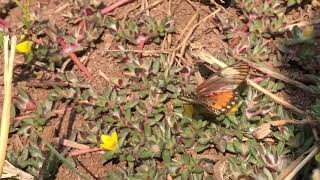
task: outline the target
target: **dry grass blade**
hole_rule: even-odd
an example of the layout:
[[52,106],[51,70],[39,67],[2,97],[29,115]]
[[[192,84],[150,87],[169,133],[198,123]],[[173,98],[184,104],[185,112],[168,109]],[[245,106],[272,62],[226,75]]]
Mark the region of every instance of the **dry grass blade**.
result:
[[199,159],[207,159],[215,162],[228,160],[229,158],[235,156],[233,155],[229,155],[223,156],[225,155],[211,154],[198,154],[194,156],[197,157]]
[[10,118],[11,111],[12,91],[12,84],[13,68],[13,64],[15,56],[16,39],[15,35],[11,40],[11,44],[10,59],[9,56],[9,36],[5,36],[4,39],[4,90],[5,94],[4,96],[2,113],[0,135],[0,176],[2,176],[3,168],[6,156],[6,152],[8,139],[10,124],[11,119]]
[[7,179],[11,178],[14,179],[14,178],[26,180],[33,180],[34,178],[33,176],[15,167],[10,163],[7,161],[5,161],[4,167],[3,169],[4,173],[0,178],[3,179]]
[[302,125],[316,126],[320,125],[316,121],[312,120],[307,120],[309,119],[303,120],[298,120],[284,119],[280,119],[282,120],[277,120],[262,124],[254,130],[253,134],[256,139],[263,139],[270,135],[272,133],[271,128],[273,126],[283,126],[287,124]]
[[142,53],[143,56],[149,56],[153,55],[156,56],[160,56],[160,54],[170,54],[174,51],[166,50],[135,50],[123,49],[119,50],[121,49],[117,50],[106,50],[106,52],[129,52],[138,53]]
[[54,138],[53,141],[54,142],[57,144],[63,145],[64,146],[73,148],[78,149],[88,149],[91,147],[89,146],[75,142],[67,139],[59,138]]
[[190,29],[183,40],[178,48],[181,47],[180,50],[179,54],[182,56],[184,56],[185,50],[187,46],[187,43],[189,39],[193,33],[199,25],[205,22],[209,19],[213,17],[219,12],[220,12],[221,9],[219,8],[204,18],[202,19]]
[[249,79],[247,79],[247,84],[251,86],[260,91],[269,97],[274,101],[279,104],[280,104],[296,113],[301,115],[304,114],[304,111],[283,100],[275,95],[268,91],[267,89],[263,88],[251,80]]
[[306,21],[305,21],[297,23],[287,25],[287,26],[279,30],[283,31],[287,30],[291,30],[294,29],[292,28],[296,26],[299,27],[303,27],[309,25],[315,25],[320,24],[320,19],[315,19],[310,22]]
[[307,86],[302,83],[299,82],[291,79],[291,78],[285,76],[285,75],[275,72],[270,69],[257,64],[240,57],[235,57],[238,59],[246,62],[252,67],[276,79],[277,79],[281,80],[295,86],[312,93],[315,93],[314,90]]
[[318,121],[312,120],[307,120],[309,119],[301,120],[296,120],[286,119],[283,119],[279,120],[272,121],[269,123],[273,126],[282,126],[287,124],[302,125],[320,126],[320,124],[316,122]]
[[293,169],[298,166],[299,163],[303,160],[304,156],[304,154],[300,156],[296,159],[283,171],[281,173],[276,179],[277,180],[282,180],[289,175],[291,171],[292,172]]
[[[188,29],[190,29],[190,27],[192,23],[195,19],[199,17],[199,14],[197,13],[195,14],[194,14],[192,18],[191,18],[186,26],[182,31],[179,37],[175,42],[176,44],[179,43],[184,36]],[[179,47],[178,45],[177,49],[181,47],[181,44],[179,44]]]
[[[281,179],[287,180],[291,180],[305,165],[308,162],[318,153],[320,149],[319,149],[318,145],[314,145],[314,146],[310,148],[307,152],[298,157],[297,160],[296,160],[292,163],[293,165],[288,166],[288,168],[280,174],[277,178],[277,180],[283,180]],[[308,154],[306,157],[304,156],[307,154]]]
[[144,0],[144,10],[146,11],[146,15],[149,16],[150,16],[149,4],[148,0]]
[[[147,11],[147,12],[151,9],[158,5],[159,4],[163,2],[163,0],[159,0],[152,3],[153,4],[148,4],[148,7],[147,5],[144,9],[140,10],[137,14],[134,15],[136,16],[140,16],[143,12]],[[135,9],[140,7],[141,5],[140,3],[137,8],[136,6]]]
[[227,66],[227,65],[216,58],[209,53],[203,50],[192,50],[192,55],[195,56],[200,59],[204,60],[210,64],[215,64],[222,68],[228,67]]

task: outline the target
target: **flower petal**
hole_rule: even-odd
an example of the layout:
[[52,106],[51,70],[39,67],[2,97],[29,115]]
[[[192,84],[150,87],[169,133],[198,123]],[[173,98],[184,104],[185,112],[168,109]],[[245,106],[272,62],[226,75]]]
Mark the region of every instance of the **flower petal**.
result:
[[16,45],[16,48],[17,52],[25,54],[29,54],[31,52],[32,46],[32,41],[24,41]]
[[105,134],[101,135],[101,139],[102,143],[107,143],[111,141],[112,140],[111,136],[107,135],[103,135]]
[[111,137],[113,140],[118,141],[118,136],[116,132],[113,132],[111,136]]
[[116,132],[113,132],[110,137],[110,135],[101,135],[101,138],[102,144],[100,144],[100,148],[104,150],[116,151],[118,148],[118,136]]

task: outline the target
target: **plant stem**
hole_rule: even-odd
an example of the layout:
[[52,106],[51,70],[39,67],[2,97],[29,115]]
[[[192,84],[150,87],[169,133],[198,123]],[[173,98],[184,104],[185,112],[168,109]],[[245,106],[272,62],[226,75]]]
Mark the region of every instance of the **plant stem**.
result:
[[101,12],[103,14],[107,14],[112,11],[118,7],[123,5],[134,1],[135,0],[118,0],[117,2],[111,5],[104,8]]
[[[88,70],[80,61],[77,57],[75,53],[72,52],[68,55],[74,63],[79,67],[80,71],[81,71],[85,74],[88,79],[92,80],[92,78],[93,78],[91,74]],[[66,44],[63,38],[61,36],[58,41],[58,42],[62,49],[65,49],[66,48]]]
[[319,151],[319,147],[316,145],[314,145],[314,146],[310,148],[311,152],[304,158],[298,166],[296,166],[296,168],[292,170],[292,171],[289,175],[284,178],[284,180],[290,180],[304,167],[306,163],[310,161]]
[[5,92],[3,104],[3,107],[0,131],[0,177],[2,176],[4,161],[5,163],[7,146],[10,124],[11,105],[12,97],[12,84],[13,68],[13,64],[15,56],[16,37],[14,36],[11,40],[11,46],[10,59],[9,56],[9,36],[5,36],[4,39],[4,86]]

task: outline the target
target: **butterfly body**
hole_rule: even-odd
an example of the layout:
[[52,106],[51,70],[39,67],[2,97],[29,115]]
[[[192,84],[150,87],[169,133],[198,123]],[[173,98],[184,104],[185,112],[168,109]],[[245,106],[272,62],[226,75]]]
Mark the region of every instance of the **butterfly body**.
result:
[[241,83],[245,80],[248,74],[249,70],[249,65],[244,62],[238,62],[219,71],[199,85],[195,90],[189,97],[191,98],[193,103],[198,104],[204,107],[212,113],[216,115],[220,115],[221,113],[225,112],[231,108],[236,104],[238,100],[237,93],[237,89]]

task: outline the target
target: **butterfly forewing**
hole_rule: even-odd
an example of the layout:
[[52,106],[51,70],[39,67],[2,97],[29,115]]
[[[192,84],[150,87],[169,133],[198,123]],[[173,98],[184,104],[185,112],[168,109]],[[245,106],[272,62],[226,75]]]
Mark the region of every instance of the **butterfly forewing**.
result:
[[249,67],[247,63],[243,62],[239,62],[225,68],[219,71],[201,84],[196,88],[195,93],[199,96],[207,96],[213,93],[223,92],[226,91],[235,90],[245,79],[248,73],[249,69]]
[[249,65],[244,62],[239,62],[225,68],[219,71],[201,84],[196,88],[195,93],[195,101],[204,106],[212,112],[217,115],[226,110],[230,108],[232,103],[234,104],[236,99],[237,99],[236,94],[236,90],[241,83],[245,80],[248,74],[249,70]]

